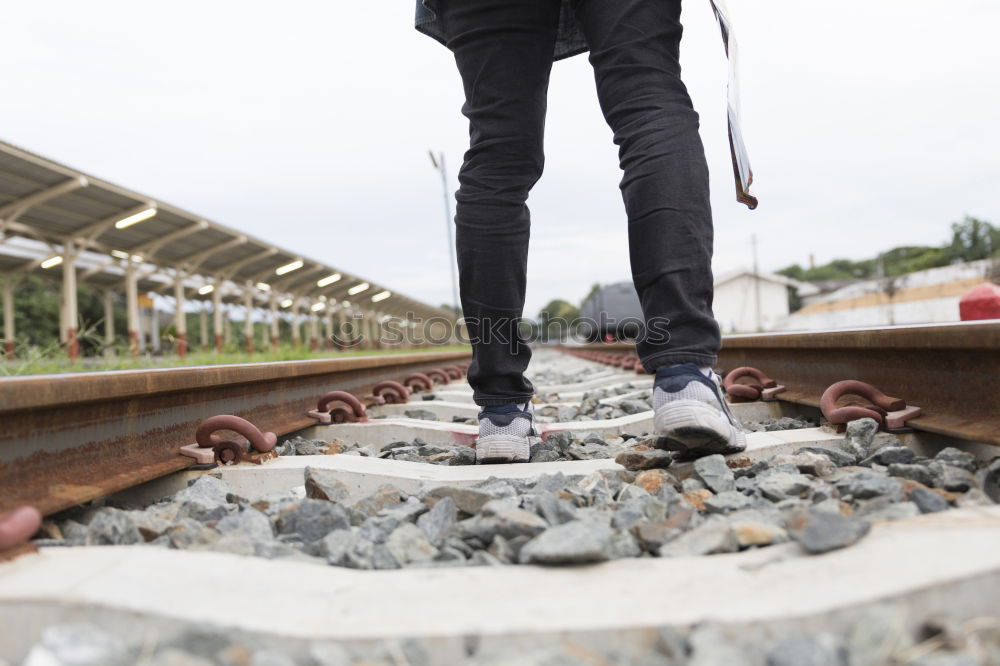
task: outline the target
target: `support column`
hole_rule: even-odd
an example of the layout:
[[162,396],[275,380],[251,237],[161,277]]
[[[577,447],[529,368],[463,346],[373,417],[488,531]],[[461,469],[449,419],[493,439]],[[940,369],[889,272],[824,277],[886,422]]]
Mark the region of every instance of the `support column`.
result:
[[222,311],[223,313],[223,338],[225,347],[227,348],[232,345],[233,340],[232,315],[231,308],[228,306],[224,306]]
[[363,317],[359,320],[363,333],[365,337],[364,348],[369,350],[374,349],[375,344],[374,329],[373,331],[371,316],[369,312],[362,312]]
[[371,344],[372,349],[382,349],[381,338],[381,323],[378,313],[372,312],[368,313]]
[[104,310],[104,343],[105,347],[104,352],[105,356],[114,356],[115,332],[114,307],[114,292],[109,289],[104,292],[103,302]]
[[280,333],[278,313],[277,295],[272,292],[269,299],[270,309],[270,337],[272,349],[278,349],[280,345]]
[[310,350],[313,351],[317,351],[319,343],[318,337],[319,337],[318,315],[310,307],[309,320]]
[[127,318],[130,352],[133,357],[138,357],[139,353],[139,329],[140,325],[139,318],[137,283],[138,279],[136,274],[134,262],[127,260],[126,271],[126,292]]
[[5,352],[6,359],[11,362],[15,357],[15,344],[16,336],[14,316],[14,295],[13,290],[15,279],[9,276],[3,282],[3,314],[4,324]]
[[291,322],[291,334],[293,347],[298,348],[301,346],[301,333],[299,325],[299,304],[297,300],[293,304],[290,309],[291,315],[290,324]]
[[342,350],[346,348],[347,339],[346,328],[348,317],[347,311],[342,306],[337,313],[337,323],[339,328],[337,337],[338,341],[338,348]]
[[252,316],[253,312],[253,299],[252,286],[247,285],[244,292],[244,298],[245,316],[244,329],[246,352],[251,355],[254,351],[254,329]]
[[154,300],[150,298],[151,303],[150,310],[150,344],[153,352],[159,352],[161,347],[160,344],[160,336],[158,312]]
[[187,335],[186,314],[184,308],[185,298],[185,294],[183,282],[184,275],[178,275],[175,279],[175,324],[177,340],[176,345],[176,350],[179,357],[185,357],[187,352]]
[[61,346],[65,346],[67,341],[66,333],[67,329],[66,321],[67,321],[66,315],[65,290],[60,282],[59,301],[59,310],[58,315],[59,321],[58,325],[59,343]]
[[76,272],[75,266],[76,250],[71,244],[66,244],[63,251],[63,308],[64,318],[63,327],[65,331],[65,337],[67,353],[71,362],[75,362],[79,355],[79,343],[77,338],[78,310]]
[[359,313],[352,311],[348,312],[348,322],[351,332],[351,342],[354,343],[353,349],[364,349],[367,342],[367,336],[364,327],[364,320],[358,316]]
[[417,347],[422,347],[426,344],[425,335],[424,324],[423,320],[418,322],[414,322],[413,333],[414,340]]
[[224,344],[223,331],[223,318],[221,298],[221,284],[216,284],[213,293],[213,328],[215,348],[216,353],[222,353]]
[[367,349],[370,342],[367,329],[367,320],[362,313],[352,311],[350,314],[350,322],[355,339],[360,335],[360,340],[356,346],[359,349]]
[[331,307],[327,307],[325,319],[325,339],[324,348],[328,350],[334,350],[333,338],[334,316]]
[[199,320],[200,348],[205,351],[209,346],[207,302],[202,302],[200,311],[199,312]]

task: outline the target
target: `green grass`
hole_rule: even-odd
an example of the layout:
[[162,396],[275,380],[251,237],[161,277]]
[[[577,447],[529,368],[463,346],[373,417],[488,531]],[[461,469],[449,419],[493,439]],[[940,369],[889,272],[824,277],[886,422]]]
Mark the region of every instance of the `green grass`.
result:
[[401,348],[374,350],[321,351],[313,352],[305,348],[297,348],[287,345],[274,350],[266,349],[252,355],[232,348],[221,353],[210,351],[193,351],[184,358],[169,355],[161,356],[144,355],[133,359],[127,349],[116,349],[114,356],[100,357],[85,357],[72,364],[65,356],[65,351],[57,345],[45,349],[26,345],[17,349],[17,361],[0,361],[0,376],[13,376],[78,372],[105,371],[229,364],[257,363],[317,359],[330,359],[363,356],[431,352],[470,351],[470,347],[463,345],[454,345],[407,349]]

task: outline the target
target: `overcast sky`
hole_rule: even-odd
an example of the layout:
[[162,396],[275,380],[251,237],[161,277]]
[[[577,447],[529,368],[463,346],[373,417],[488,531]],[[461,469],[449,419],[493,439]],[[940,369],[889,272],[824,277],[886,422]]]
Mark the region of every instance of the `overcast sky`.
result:
[[[4,36],[0,43],[0,138],[285,247],[371,278],[435,305],[451,300],[441,183],[427,156],[428,148],[445,151],[453,189],[468,137],[459,81],[452,56],[442,45],[414,31],[412,0],[267,2],[227,0],[169,2],[0,0]],[[725,60],[707,0],[685,1],[684,76],[700,116],[712,177],[717,273],[751,264],[750,236],[758,235],[761,269],[842,257],[862,258],[900,244],[940,244],[948,239],[948,225],[968,213],[1000,224],[1000,141],[997,137],[999,58],[994,46],[1000,6],[995,0],[802,2],[789,0],[729,2],[741,51],[744,128],[761,204],[752,212],[734,201],[724,115]],[[533,222],[526,315],[533,316],[551,297],[579,301],[592,283],[628,280],[626,222],[618,188],[617,150],[599,111],[587,56],[576,56],[553,67],[546,141],[546,172],[529,199]]]

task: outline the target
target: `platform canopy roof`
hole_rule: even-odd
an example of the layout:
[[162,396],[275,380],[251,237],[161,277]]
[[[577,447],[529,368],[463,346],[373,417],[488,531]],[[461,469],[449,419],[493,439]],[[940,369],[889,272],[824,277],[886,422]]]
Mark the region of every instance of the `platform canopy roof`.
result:
[[273,293],[281,303],[291,301],[307,306],[322,302],[332,309],[345,308],[403,317],[410,313],[419,318],[444,317],[452,321],[453,314],[406,296],[385,285],[272,244],[151,197],[108,182],[0,141],[0,274],[50,274],[69,248],[75,249],[78,279],[99,288],[124,288],[125,267],[130,261],[137,268],[140,291],[173,294],[175,282],[181,279],[187,298],[207,298],[207,284],[220,291],[225,301],[242,302],[248,290],[255,299],[269,300]]

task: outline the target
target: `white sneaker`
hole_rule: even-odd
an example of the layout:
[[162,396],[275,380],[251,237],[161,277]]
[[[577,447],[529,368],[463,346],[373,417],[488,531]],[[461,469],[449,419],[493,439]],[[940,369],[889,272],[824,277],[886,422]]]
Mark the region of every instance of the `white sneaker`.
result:
[[746,434],[730,410],[722,392],[718,376],[709,370],[710,377],[705,375],[696,365],[689,363],[658,369],[654,383],[652,402],[654,412],[654,433],[659,437],[657,447],[678,452],[681,459],[691,459],[718,453],[725,454],[741,452],[747,447]]
[[477,464],[487,464],[529,462],[530,457],[530,438],[537,436],[533,426],[533,416],[529,402],[523,409],[514,403],[505,406],[485,408],[479,415],[479,436],[476,441]]

